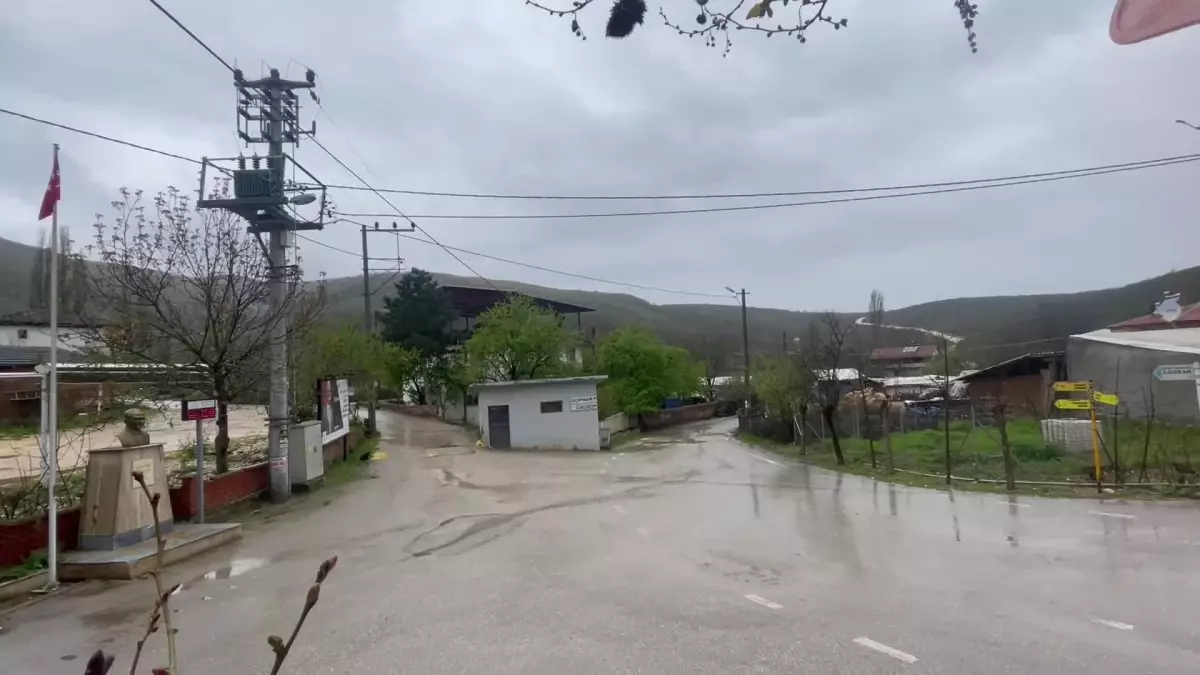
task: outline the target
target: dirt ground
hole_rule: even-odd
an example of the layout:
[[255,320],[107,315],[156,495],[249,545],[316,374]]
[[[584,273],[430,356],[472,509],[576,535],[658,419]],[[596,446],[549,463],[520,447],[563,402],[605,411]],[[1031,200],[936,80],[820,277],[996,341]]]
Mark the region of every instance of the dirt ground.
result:
[[[70,429],[60,432],[59,465],[63,471],[86,465],[88,451],[93,448],[107,447],[116,444],[116,436],[124,425],[119,422],[96,429]],[[22,438],[0,441],[0,482],[24,476],[38,473],[40,453],[39,440],[36,434]],[[178,451],[195,440],[195,423],[180,421],[178,408],[148,412],[147,427],[152,443],[162,443],[167,454]],[[265,435],[267,430],[265,409],[259,406],[229,406],[229,431],[231,440],[245,437]],[[216,434],[216,421],[206,421],[204,431],[209,442]]]

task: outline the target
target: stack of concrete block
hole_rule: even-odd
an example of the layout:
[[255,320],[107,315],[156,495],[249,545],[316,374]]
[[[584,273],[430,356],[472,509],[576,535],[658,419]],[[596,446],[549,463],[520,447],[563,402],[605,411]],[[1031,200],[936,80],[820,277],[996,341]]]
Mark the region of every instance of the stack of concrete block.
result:
[[[1043,440],[1048,444],[1062,448],[1068,452],[1091,455],[1092,449],[1092,426],[1090,420],[1084,419],[1046,419],[1041,421],[1041,428]],[[1103,432],[1100,421],[1097,422],[1102,437]]]

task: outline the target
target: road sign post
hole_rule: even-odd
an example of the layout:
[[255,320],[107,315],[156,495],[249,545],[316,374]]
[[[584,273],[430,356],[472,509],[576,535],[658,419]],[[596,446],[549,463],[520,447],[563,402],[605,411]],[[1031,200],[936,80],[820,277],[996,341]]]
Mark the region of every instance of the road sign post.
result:
[[1084,410],[1088,411],[1091,428],[1094,476],[1098,493],[1102,492],[1102,469],[1100,451],[1100,439],[1094,402],[1098,402],[1116,405],[1117,396],[1095,392],[1091,381],[1061,381],[1053,383],[1054,392],[1073,393],[1084,393],[1088,396],[1083,399],[1059,399],[1055,401],[1055,407],[1062,410]]
[[209,399],[196,401],[181,401],[181,416],[183,421],[196,421],[195,455],[196,473],[194,502],[195,506],[194,520],[198,523],[204,523],[205,511],[204,478],[204,435],[203,426],[204,420],[217,418],[217,401]]

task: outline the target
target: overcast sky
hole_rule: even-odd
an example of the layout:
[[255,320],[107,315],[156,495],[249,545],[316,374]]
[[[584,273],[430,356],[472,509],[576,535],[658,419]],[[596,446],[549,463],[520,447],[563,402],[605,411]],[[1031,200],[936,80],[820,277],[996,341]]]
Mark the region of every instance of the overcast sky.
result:
[[[1200,92],[1193,67],[1200,59],[1200,27],[1132,46],[1115,46],[1106,35],[1113,0],[979,0],[979,54],[972,55],[951,0],[831,0],[830,9],[849,20],[848,30],[811,30],[807,44],[737,32],[729,57],[663,27],[652,6],[645,25],[623,42],[602,37],[607,0],[580,17],[588,41],[573,37],[567,23],[514,0],[466,2],[359,0],[351,4],[313,0],[163,1],[217,52],[255,77],[269,64],[301,80],[304,64],[316,70],[326,111],[317,121],[321,142],[378,187],[441,191],[535,194],[691,194],[835,189],[978,178],[1131,161],[1200,151],[1200,135],[1172,122],[1178,117],[1200,121]],[[1200,263],[1196,199],[1200,166],[1188,165],[1022,187],[893,200],[728,213],[578,220],[418,220],[442,243],[596,277],[703,293],[746,286],[753,305],[796,309],[865,310],[871,288],[882,289],[891,308],[947,297],[1071,291],[1118,285]],[[194,157],[236,155],[233,87],[229,73],[146,1],[8,0],[0,17],[0,106]],[[0,115],[0,236],[28,243],[36,241],[36,213],[48,174],[51,142],[62,144],[63,221],[81,241],[119,187],[196,189],[195,166]],[[717,201],[567,202],[470,200],[396,195],[392,203],[412,214],[553,213],[717,206]],[[464,256],[485,277],[618,292],[617,287]],[[300,241],[306,275],[352,276],[362,268],[357,258]],[[413,266],[456,274],[467,271],[436,246],[405,241],[399,253]],[[312,144],[302,144],[296,156],[329,184],[356,182]],[[368,192],[332,194],[343,212],[384,212],[390,209]],[[357,228],[342,223],[314,236],[324,243],[357,252]],[[694,0],[662,0],[663,8],[686,23],[696,13]],[[653,302],[696,302],[696,297],[637,291]],[[377,236],[378,255],[396,255],[395,242]]]

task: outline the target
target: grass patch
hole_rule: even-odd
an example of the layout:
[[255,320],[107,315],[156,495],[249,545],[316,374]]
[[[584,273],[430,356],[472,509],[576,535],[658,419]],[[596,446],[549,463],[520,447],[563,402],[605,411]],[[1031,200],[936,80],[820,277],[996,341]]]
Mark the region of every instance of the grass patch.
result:
[[0,583],[18,580],[45,570],[48,566],[48,560],[46,552],[43,550],[32,552],[21,564],[4,568],[0,568]]
[[[895,466],[899,471],[888,475],[882,441],[874,442],[877,467],[872,467],[870,443],[866,439],[848,438],[841,441],[846,465],[838,465],[831,441],[811,444],[803,456],[799,446],[743,433],[739,438],[747,444],[827,469],[869,476],[911,486],[945,489],[945,435],[942,429],[892,433],[891,439]],[[1017,485],[1021,494],[1058,497],[1097,497],[1095,486],[1091,481],[1092,457],[1070,453],[1042,442],[1038,420],[1016,420],[1008,424],[1009,443],[1017,464],[1016,481],[1072,482],[1079,486]],[[967,421],[950,425],[952,473],[955,477],[969,480],[954,480],[954,489],[994,492],[1005,492],[1004,484],[974,482],[974,480],[1004,480],[1003,458],[997,431],[993,428],[972,427]],[[1122,496],[1157,497],[1195,497],[1197,486],[1172,486],[1123,491]],[[906,473],[902,470],[932,474],[925,476]]]
[[374,453],[378,450],[379,438],[368,438],[360,442],[352,452],[347,460],[340,460],[332,462],[325,470],[323,487],[337,487],[354,481],[362,477],[370,463],[359,460],[362,455],[369,453]]

